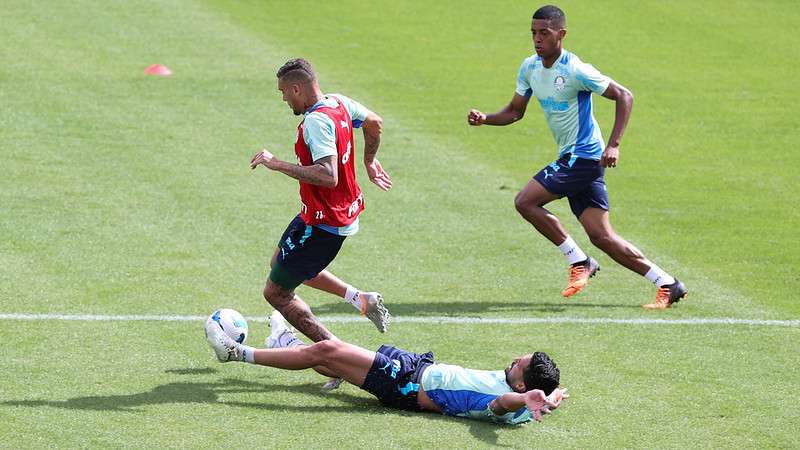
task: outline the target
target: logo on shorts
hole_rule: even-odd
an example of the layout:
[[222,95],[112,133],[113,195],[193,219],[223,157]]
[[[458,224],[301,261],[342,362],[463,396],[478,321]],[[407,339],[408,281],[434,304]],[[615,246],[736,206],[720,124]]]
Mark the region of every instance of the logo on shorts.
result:
[[[400,364],[399,360],[393,359],[385,364],[380,370],[390,375],[391,378],[395,379],[400,368]],[[391,366],[391,373],[388,372],[388,370]]]
[[549,177],[554,176],[545,169],[544,172],[544,180],[546,181]]
[[559,92],[563,91],[565,87],[566,81],[564,77],[560,75],[557,75],[554,81],[554,89]]

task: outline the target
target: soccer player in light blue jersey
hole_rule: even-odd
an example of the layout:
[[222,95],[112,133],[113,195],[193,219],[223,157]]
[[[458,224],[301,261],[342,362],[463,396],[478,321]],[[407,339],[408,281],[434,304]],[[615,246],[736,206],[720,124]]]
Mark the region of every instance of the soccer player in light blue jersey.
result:
[[208,342],[221,362],[238,361],[290,370],[312,369],[330,376],[339,377],[373,395],[385,406],[404,410],[439,412],[447,415],[510,424],[517,424],[540,419],[542,415],[559,406],[562,399],[567,397],[565,389],[559,389],[560,371],[546,353],[537,352],[515,358],[505,370],[492,371],[468,369],[460,366],[435,363],[433,353],[419,354],[384,345],[375,352],[335,339],[326,340],[307,345],[303,344],[287,326],[279,312],[275,311],[270,318],[271,333],[267,340],[268,348],[258,349],[238,343],[229,337],[215,321],[207,322],[205,331]]
[[[646,258],[643,252],[614,232],[609,219],[609,203],[604,177],[605,168],[617,167],[619,159],[619,148],[632,108],[633,96],[630,91],[561,47],[567,30],[564,12],[556,6],[548,5],[538,9],[532,17],[531,30],[536,53],[523,61],[518,74],[515,93],[509,104],[497,113],[487,115],[476,109],[470,111],[467,118],[470,125],[508,125],[523,119],[530,97],[535,97],[542,108],[548,125],[558,146],[558,159],[538,172],[515,197],[516,210],[543,235],[561,250],[570,264],[568,286],[561,292],[565,298],[579,293],[599,269],[599,264],[585,253],[567,233],[556,216],[543,207],[551,201],[567,196],[572,211],[579,221],[593,244],[623,266],[643,276],[657,286],[656,300],[643,306],[648,309],[665,309],[686,296],[687,290],[682,283]],[[600,129],[592,111],[592,92],[615,102],[615,120],[608,142],[604,144]]]

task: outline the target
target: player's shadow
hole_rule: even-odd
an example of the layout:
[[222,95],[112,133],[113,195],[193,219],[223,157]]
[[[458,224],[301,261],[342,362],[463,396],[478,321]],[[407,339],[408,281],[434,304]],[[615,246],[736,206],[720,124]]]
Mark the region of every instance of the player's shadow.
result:
[[[324,395],[318,384],[296,385],[284,385],[260,383],[234,379],[224,379],[214,382],[173,382],[161,385],[145,392],[124,395],[90,396],[76,397],[61,401],[43,400],[15,400],[0,402],[0,405],[36,407],[45,406],[68,409],[106,411],[137,412],[142,411],[141,407],[149,405],[164,404],[220,403],[225,405],[258,408],[262,404],[258,403],[220,402],[220,395],[229,394],[281,392],[300,393],[314,395]],[[357,407],[370,407],[369,399],[338,392],[330,395],[339,400],[347,401],[352,406],[340,406],[328,407],[334,410],[351,412]],[[171,373],[186,373],[186,369],[174,369],[166,372]],[[275,405],[276,408],[291,409],[291,405]]]
[[[172,382],[157,386],[148,391],[134,394],[76,397],[65,400],[13,400],[0,402],[0,406],[49,407],[77,410],[106,411],[139,413],[146,411],[142,408],[149,405],[168,404],[191,404],[195,403],[218,404],[228,407],[236,407],[281,413],[291,411],[306,413],[340,412],[350,414],[413,416],[421,413],[411,412],[387,408],[379,404],[374,398],[349,394],[340,390],[332,393],[323,393],[318,382],[296,385],[274,384],[227,378],[212,382]],[[227,394],[269,393],[270,392],[284,392],[324,397],[346,403],[338,405],[323,405],[317,404],[306,406],[297,404],[235,401],[220,401],[220,395]],[[455,420],[462,421],[474,437],[490,445],[497,446],[498,432],[499,425],[449,417],[432,413],[425,413],[429,419],[446,421]],[[215,373],[217,369],[207,368],[168,369],[165,373],[184,375],[209,374]]]
[[327,396],[333,396],[337,399],[345,401],[350,405],[317,405],[311,406],[267,403],[263,402],[234,402],[226,401],[224,405],[256,409],[261,411],[278,413],[291,412],[307,413],[314,412],[344,412],[350,415],[354,414],[413,417],[423,414],[427,420],[448,422],[456,421],[464,425],[474,437],[491,446],[509,447],[498,443],[498,430],[509,425],[496,424],[446,416],[438,413],[428,412],[413,412],[389,408],[380,405],[375,399],[356,396],[340,392],[329,394],[321,394],[318,383],[298,386],[292,386],[290,391]]
[[31,400],[5,401],[0,404],[5,405],[34,407],[45,406],[68,409],[87,410],[136,412],[143,411],[140,407],[148,405],[179,403],[187,404],[196,403],[218,403],[220,394],[229,393],[238,393],[261,392],[266,388],[236,379],[228,379],[215,382],[173,382],[157,386],[150,390],[145,392],[124,395],[90,396],[75,397],[65,400]]
[[[594,304],[570,301],[558,302],[534,302],[528,303],[489,301],[478,302],[455,302],[407,303],[386,303],[392,315],[421,317],[430,316],[477,316],[489,313],[522,314],[534,312],[553,313],[584,310],[631,309],[640,310],[641,306],[637,304]],[[312,302],[312,309],[317,315],[332,314],[349,314],[353,312],[353,308],[350,304],[343,301],[314,305]]]

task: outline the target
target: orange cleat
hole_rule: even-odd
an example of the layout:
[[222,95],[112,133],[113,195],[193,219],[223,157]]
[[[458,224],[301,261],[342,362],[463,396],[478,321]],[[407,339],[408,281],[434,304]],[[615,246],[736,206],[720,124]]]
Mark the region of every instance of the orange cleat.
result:
[[590,278],[594,276],[599,269],[599,265],[593,258],[589,257],[584,261],[574,264],[570,267],[568,285],[562,292],[562,296],[566,297],[570,297],[580,292],[583,288],[587,286]]
[[665,309],[670,308],[673,303],[676,303],[687,296],[688,291],[681,281],[676,279],[674,283],[660,287],[657,292],[656,298],[654,303],[642,305],[646,309]]

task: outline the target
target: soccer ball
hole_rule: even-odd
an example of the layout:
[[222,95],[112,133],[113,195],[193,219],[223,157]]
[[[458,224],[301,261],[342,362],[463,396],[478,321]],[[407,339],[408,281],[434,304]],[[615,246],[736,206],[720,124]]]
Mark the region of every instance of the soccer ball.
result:
[[219,309],[210,315],[206,322],[206,328],[218,325],[230,338],[239,343],[244,343],[248,333],[248,326],[246,320],[238,311],[231,309]]

